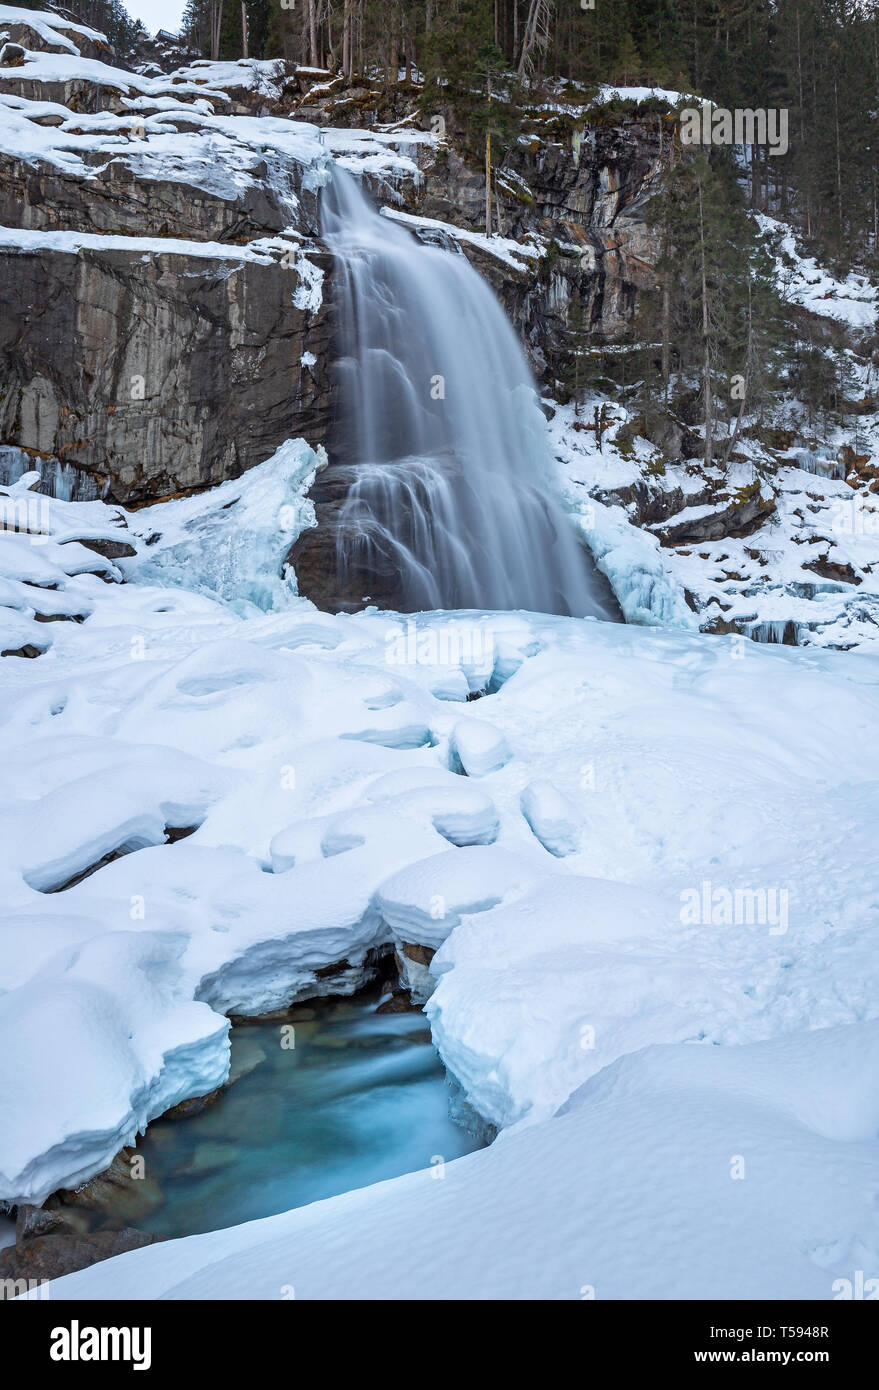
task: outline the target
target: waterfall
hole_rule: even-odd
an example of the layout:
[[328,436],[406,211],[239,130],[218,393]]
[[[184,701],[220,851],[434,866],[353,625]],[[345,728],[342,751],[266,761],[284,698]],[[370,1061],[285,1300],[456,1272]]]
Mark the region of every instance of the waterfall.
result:
[[340,460],[348,482],[338,513],[337,562],[340,590],[367,591],[376,574],[393,575],[405,611],[459,608],[516,609],[581,616],[614,616],[600,581],[557,498],[544,419],[525,357],[499,301],[462,254],[423,243],[375,211],[352,177],[337,167],[323,197],[323,235],[338,264],[341,356],[336,365],[340,402]]

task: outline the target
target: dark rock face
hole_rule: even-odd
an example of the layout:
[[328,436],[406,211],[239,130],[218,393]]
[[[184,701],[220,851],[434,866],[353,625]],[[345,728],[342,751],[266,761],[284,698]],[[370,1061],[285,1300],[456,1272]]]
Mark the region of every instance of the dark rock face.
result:
[[[33,1289],[43,1280],[56,1279],[122,1253],[154,1243],[159,1237],[131,1228],[118,1231],[105,1231],[89,1234],[51,1233],[32,1237],[0,1251],[0,1297],[5,1287],[11,1297],[25,1292],[29,1283]],[[13,1281],[12,1287],[5,1281]],[[13,1287],[17,1281],[21,1287]]]
[[[302,283],[275,250],[262,262],[234,249],[296,226],[300,236],[319,237],[318,195],[292,164],[280,169],[271,150],[238,148],[241,177],[224,184],[221,165],[199,188],[165,175],[160,163],[146,159],[123,91],[78,77],[62,82],[34,82],[14,48],[66,50],[25,25],[11,26],[2,90],[83,113],[103,111],[131,117],[131,139],[85,153],[89,177],[53,164],[0,156],[0,224],[30,231],[164,238],[229,245],[229,260],[177,250],[160,253],[113,247],[0,249],[0,284],[5,310],[0,327],[0,443],[22,447],[37,460],[57,458],[94,481],[97,494],[134,505],[209,487],[266,460],[285,439],[301,435],[312,445],[332,443],[334,328],[332,261],[317,239],[309,243],[309,258],[326,272],[320,308],[296,308],[292,296]],[[587,321],[598,341],[623,334],[657,250],[643,220],[644,205],[663,159],[661,128],[631,121],[612,127],[560,129],[516,148],[500,175],[501,227],[506,235],[542,237],[546,253],[521,270],[467,242],[462,250],[496,291],[517,329],[539,378],[551,386],[571,360],[571,320]],[[308,75],[291,73],[274,85],[274,95],[234,88],[207,101],[215,110],[288,115],[334,126],[379,124],[411,117],[421,96],[416,86],[333,82],[316,98]],[[421,181],[371,176],[377,201],[399,198],[410,211],[480,231],[484,215],[484,175],[480,162],[463,157],[450,120],[448,143],[407,146],[422,171]],[[305,592],[324,598],[333,587],[337,541],[327,542],[344,495],[342,471],[330,466],[313,493],[320,525],[301,539],[292,558]],[[335,607],[359,607],[366,593],[379,603],[394,603],[397,577],[378,557],[370,575],[352,576],[348,592],[332,596]],[[155,52],[134,55],[166,70],[182,57],[166,35]],[[85,56],[113,62],[112,49],[70,32]],[[197,112],[183,108],[167,117],[179,130],[200,131]],[[59,118],[49,111],[37,119],[55,124]]]
[[763,496],[758,489],[731,497],[707,515],[678,522],[673,518],[668,522],[655,528],[662,544],[671,546],[686,543],[704,542],[732,537],[745,537],[760,529],[775,509],[775,496]]
[[[30,230],[64,230],[102,234],[177,238],[238,244],[280,231],[290,223],[289,212],[280,207],[270,188],[260,185],[267,172],[265,163],[255,158],[249,173],[253,182],[243,189],[239,198],[232,200],[182,182],[138,178],[131,165],[120,158],[100,163],[89,180],[51,168],[36,168],[22,161],[4,159],[0,165],[0,223]],[[136,154],[139,142],[132,140],[130,149]]]
[[[58,458],[97,477],[113,500],[136,503],[199,489],[235,476],[268,458],[285,439],[301,434],[313,444],[322,441],[328,420],[330,385],[326,371],[331,333],[326,299],[317,313],[295,307],[296,272],[273,260],[267,263],[167,253],[154,254],[115,248],[74,252],[0,251],[0,276],[7,310],[0,325],[0,439],[41,456]],[[307,350],[317,359],[311,368],[300,363]]]
[[[535,272],[522,275],[465,243],[464,251],[497,292],[521,336],[537,375],[551,378],[571,351],[567,335],[573,310],[598,341],[617,339],[629,328],[639,288],[648,282],[659,251],[658,241],[645,220],[645,208],[666,158],[659,129],[631,120],[621,125],[591,128],[563,140],[520,147],[508,166],[521,182],[509,185],[515,190],[502,199],[501,223],[505,234],[519,238],[533,231],[555,239],[547,255],[535,264]],[[439,155],[412,201],[417,213],[480,229],[484,220],[484,178],[481,170],[467,164],[451,149]]]
[[350,466],[329,466],[320,473],[309,495],[315,507],[316,526],[303,532],[288,552],[284,562],[294,568],[300,594],[309,598],[322,610],[332,612],[351,612],[362,608],[367,601],[381,608],[403,608],[402,578],[392,549],[379,546],[372,554],[368,565],[346,565],[347,578],[343,584],[339,564],[340,554],[347,551],[349,556],[361,554],[361,548],[353,546],[354,536],[347,534],[339,519],[354,472]]

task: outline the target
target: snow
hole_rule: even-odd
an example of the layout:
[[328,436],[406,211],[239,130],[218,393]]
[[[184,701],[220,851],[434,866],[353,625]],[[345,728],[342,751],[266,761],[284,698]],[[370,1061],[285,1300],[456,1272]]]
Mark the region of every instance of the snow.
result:
[[65,254],[76,254],[83,249],[102,251],[123,250],[148,256],[161,254],[191,256],[223,260],[251,261],[263,264],[270,263],[271,259],[260,242],[252,242],[243,246],[205,241],[195,241],[164,237],[140,237],[68,231],[29,230],[20,228],[0,227],[0,249],[28,252],[47,251]]
[[665,101],[670,108],[676,108],[686,101],[697,100],[692,95],[673,90],[657,87],[633,86],[615,86],[603,83],[593,100],[594,104],[604,104],[611,101],[630,101],[642,103],[652,100]]
[[[748,458],[731,461],[725,474],[718,468],[706,469],[700,459],[669,464],[649,442],[638,437],[624,454],[615,440],[629,413],[620,404],[597,397],[586,402],[578,417],[573,407],[555,407],[550,436],[567,505],[601,569],[609,579],[628,622],[692,629],[723,623],[726,629],[760,638],[767,632],[795,634],[797,645],[845,649],[872,646],[879,638],[879,526],[875,496],[869,490],[869,475],[843,477],[840,446],[855,440],[855,449],[874,468],[879,461],[879,438],[875,414],[856,417],[854,425],[829,431],[824,441],[778,453],[745,439],[736,448]],[[660,537],[671,528],[721,513],[741,490],[755,486],[774,506],[761,526],[747,535],[662,544]],[[635,504],[623,498],[646,486],[665,520],[644,528],[638,521]],[[587,422],[603,403],[610,416],[600,452]],[[680,511],[663,504],[663,494],[683,497]],[[873,385],[866,377],[856,389],[870,396]],[[688,501],[708,491],[713,501]]]
[[[415,130],[377,132],[353,129],[333,131],[282,116],[229,114],[230,98],[224,87],[266,88],[267,97],[276,95],[273,62],[199,64],[157,77],[135,74],[77,54],[26,53],[24,65],[0,71],[0,152],[33,164],[46,163],[83,178],[95,177],[103,162],[121,158],[137,177],[182,182],[232,201],[251,186],[271,189],[296,220],[299,190],[312,190],[326,181],[333,158],[354,173],[379,178],[392,194],[399,180],[421,178],[414,154],[437,143],[432,133]],[[16,94],[20,82],[48,84],[48,95],[58,96],[57,84],[88,83],[117,94],[118,111],[79,112],[55,100],[30,99]]]
[[[224,1078],[227,1013],[260,1014],[316,992],[357,988],[368,953],[380,945],[437,954],[407,966],[426,1004],[434,1039],[470,1110],[503,1137],[477,1164],[471,1201],[484,1202],[521,1131],[523,1175],[549,1162],[579,1168],[599,1115],[615,1163],[625,1119],[617,1101],[556,1118],[571,1096],[658,1045],[680,1054],[680,1105],[653,1098],[651,1068],[631,1114],[665,1125],[673,1163],[688,1151],[689,1054],[724,1055],[777,1041],[806,1046],[817,1028],[852,1032],[876,1014],[877,964],[870,943],[879,886],[872,841],[877,808],[879,664],[874,656],[750,645],[743,660],[729,641],[701,634],[518,614],[418,614],[416,627],[436,640],[410,644],[411,614],[322,615],[280,573],[289,542],[311,518],[305,494],[321,457],[294,441],[265,464],[209,493],[129,513],[116,505],[48,500],[41,535],[0,535],[0,603],[20,645],[44,646],[41,657],[0,661],[7,800],[0,839],[2,970],[0,1040],[0,1080],[11,1120],[0,1138],[0,1197],[36,1199],[100,1170],[151,1118],[179,1100],[212,1089]],[[776,1228],[776,1262],[746,1274],[733,1250],[721,1290],[823,1289],[822,1260],[793,1253]],[[824,1131],[796,1156],[842,1188],[865,1157],[840,1130],[830,1161]],[[843,1198],[822,1248],[846,1252],[854,1210]],[[741,1115],[726,1097],[713,1098],[714,1138],[728,1143]],[[562,1241],[531,1288],[566,1288]],[[58,1017],[65,1053],[34,1046],[36,1020]],[[494,1277],[465,1259],[449,1288],[494,1288]],[[137,555],[108,562],[83,543],[91,538],[124,539]],[[455,624],[480,625],[479,653],[447,638]],[[790,1115],[762,1106],[765,1134],[790,1134]],[[810,1232],[808,1203],[789,1198],[791,1231]],[[394,1203],[419,1202],[420,1175],[394,1186]],[[683,905],[709,883],[709,914],[694,920]],[[750,908],[728,920],[710,905],[726,897]],[[35,612],[78,613],[83,622],[36,623]],[[26,501],[33,474],[6,490],[10,506]],[[613,1289],[624,1275],[607,1250],[602,1276]],[[155,1278],[177,1280],[174,1246]],[[640,1203],[653,1203],[643,1175],[632,1174]],[[671,1276],[689,1288],[689,1258]],[[556,1181],[537,1184],[551,1203]],[[679,1195],[673,1217],[690,1219]],[[844,1273],[847,1253],[827,1261]]]
[[654,1046],[625,1057],[586,1085],[570,1102],[566,1113],[452,1162],[230,1230],[149,1246],[52,1283],[52,1300],[158,1298],[191,1299],[544,1299],[561,1300],[755,1298],[831,1299],[838,1295],[838,1281],[878,1267],[879,1235],[872,1196],[879,1174],[875,1141],[877,1025],[858,1025],[844,1030],[815,1031],[735,1049]]
[[[302,441],[287,441],[259,468],[196,497],[156,505],[129,520],[129,525],[151,542],[128,567],[138,578],[195,589],[248,609],[254,605],[261,609],[283,606],[291,591],[291,582],[280,574],[284,556],[304,529],[314,524],[314,509],[306,495],[319,469],[327,464],[323,448],[315,452]],[[237,524],[230,526],[230,512]]]
[[528,261],[544,256],[547,248],[534,241],[521,242],[497,235],[487,236],[439,220],[407,213],[386,206],[381,209],[382,215],[414,230],[438,231],[458,242],[466,243],[494,257],[516,271],[525,270]]
[[[65,84],[76,82],[88,83],[123,93],[158,93],[170,89],[170,78],[150,78],[120,69],[102,61],[68,53],[36,52],[25,50],[23,63],[18,67],[3,70],[0,81],[22,81]],[[210,95],[224,97],[223,93],[202,89],[192,84],[177,89],[180,95],[187,91],[195,95]]]
[[511,758],[510,750],[502,733],[488,722],[475,717],[458,722],[452,731],[449,749],[457,759],[466,775],[470,777],[481,777],[502,767]]
[[[659,462],[647,440],[618,449],[619,406],[600,450],[570,408],[558,410],[550,431],[569,514],[616,592],[629,626],[520,613],[324,614],[300,596],[286,555],[316,515],[307,494],[327,455],[291,439],[258,468],[209,492],[132,512],[97,500],[74,502],[60,464],[41,464],[57,495],[37,495],[29,460],[4,457],[0,507],[0,711],[6,793],[0,816],[0,1202],[36,1201],[99,1172],[158,1115],[228,1078],[228,1014],[258,1015],[322,993],[356,991],[376,950],[397,952],[467,1115],[496,1142],[482,1152],[261,1222],[143,1249],[54,1283],[52,1297],[301,1297],[834,1297],[834,1282],[878,1265],[879,967],[876,956],[879,669],[879,503],[838,458],[841,431],[770,458],[748,440],[706,504],[704,471]],[[86,179],[119,158],[141,178],[181,182],[232,202],[262,180],[291,219],[285,233],[241,244],[0,228],[0,247],[23,252],[110,250],[268,263],[281,258],[297,272],[294,303],[313,313],[323,300],[323,270],[310,260],[299,197],[325,182],[333,160],[397,194],[436,142],[417,129],[327,130],[285,118],[228,115],[235,88],[278,94],[275,63],[194,63],[167,77],[130,74],[76,53],[76,27],[59,16],[0,7],[0,22],[28,23],[50,47],[0,75],[0,151]],[[875,324],[876,290],[857,272],[838,280],[799,249],[789,228],[765,218],[783,291],[805,309],[861,329]],[[775,511],[752,535],[690,545],[662,544],[663,527],[706,520],[758,477]],[[520,271],[546,249],[385,208],[384,215],[426,237],[451,238]],[[19,81],[93,83],[116,92],[116,110],[91,113],[14,95]],[[650,530],[635,526],[629,490],[646,482],[678,509]],[[603,87],[596,99],[685,101],[667,89]],[[122,540],[135,554],[105,560],[91,545]],[[864,421],[865,450],[876,461],[875,420]],[[724,638],[697,630],[717,620],[734,630]],[[793,625],[800,650],[779,645]]]
[[484,912],[520,892],[541,875],[536,856],[516,856],[495,844],[444,852],[409,865],[382,884],[379,893],[379,904],[384,921],[395,931],[399,942],[413,942],[436,949],[465,916]]
[[574,803],[546,779],[536,779],[523,790],[521,797],[522,814],[537,838],[548,851],[559,858],[575,851],[579,846],[581,824],[578,811]]
[[207,86],[212,89],[242,88],[252,91],[262,91],[277,95],[279,70],[284,66],[277,60],[242,59],[235,61],[220,61],[200,60],[175,70],[171,76],[184,82]]
[[[192,1094],[193,1085],[220,1084],[228,1070],[228,1023],[204,1004],[179,997],[180,959],[186,940],[172,932],[111,933],[92,936],[87,927],[84,938],[57,945],[48,969],[0,997],[0,1025],[4,1038],[3,1077],[4,1110],[3,1187],[41,1199],[45,1194],[46,1155],[64,1145],[64,1168],[69,1186],[94,1172],[98,1154],[102,1167],[151,1118]],[[61,1044],[57,1047],[46,1047],[47,1025]]]
[[40,11],[0,5],[0,26],[5,24],[26,25],[39,35],[49,46],[60,48],[70,53],[78,54],[79,50],[68,34],[78,34],[88,39],[107,43],[106,35],[96,30],[71,21],[62,15],[47,11]]
[[775,250],[776,279],[783,298],[823,318],[829,318],[858,330],[875,327],[877,315],[877,290],[864,274],[851,271],[843,282],[834,276],[813,257],[805,255],[798,246],[795,232],[788,224],[764,214],[758,214],[755,219]]

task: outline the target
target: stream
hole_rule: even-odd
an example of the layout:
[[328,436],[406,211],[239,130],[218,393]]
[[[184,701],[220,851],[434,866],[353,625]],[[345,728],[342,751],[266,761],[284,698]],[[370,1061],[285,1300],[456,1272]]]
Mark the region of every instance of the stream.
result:
[[353,1189],[453,1159],[482,1146],[480,1141],[452,1121],[449,1114],[450,1087],[421,1011],[377,1013],[381,996],[378,989],[350,999],[312,1001],[291,1009],[282,1022],[244,1022],[231,1029],[233,1083],[197,1115],[153,1121],[135,1149],[144,1161],[144,1178],[115,1186],[113,1198],[94,1206],[76,1204],[82,1223],[91,1231],[128,1225],[166,1238],[200,1233],[274,1214]]

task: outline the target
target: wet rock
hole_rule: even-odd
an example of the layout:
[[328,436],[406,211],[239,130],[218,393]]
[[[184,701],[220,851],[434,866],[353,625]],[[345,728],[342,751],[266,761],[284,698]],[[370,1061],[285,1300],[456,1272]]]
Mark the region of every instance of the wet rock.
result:
[[375,1012],[379,1016],[421,1011],[421,1006],[412,999],[410,994],[402,990],[398,990],[380,1002],[377,1006]]
[[652,528],[665,546],[716,540],[728,537],[745,537],[759,530],[776,509],[774,495],[765,496],[759,488],[745,489],[703,516],[688,517],[684,515],[678,522],[672,516],[668,522]]
[[227,1086],[231,1085],[253,1071],[266,1060],[266,1052],[255,1037],[249,1037],[238,1032],[232,1041],[230,1071]]
[[[315,313],[292,304],[297,274],[278,262],[260,263],[165,253],[151,255],[117,248],[74,252],[0,251],[0,284],[5,305],[0,328],[0,371],[6,388],[0,405],[0,440],[58,458],[99,478],[109,499],[134,503],[195,492],[237,475],[269,457],[284,440],[300,435],[317,445],[324,437],[330,405],[330,384],[326,369],[330,332],[326,303]],[[299,362],[308,347],[318,362],[307,371]]]
[[[134,546],[127,542],[101,538],[88,539],[80,538],[75,538],[75,542],[109,560],[115,560],[121,558],[131,558],[136,556],[137,552]],[[65,540],[65,544],[71,542]]]
[[42,1207],[23,1204],[16,1209],[16,1240],[20,1241],[31,1238],[70,1230],[69,1224],[65,1212],[49,1205]]
[[41,655],[45,648],[39,648],[31,644],[25,644],[17,649],[7,649],[0,651],[0,657],[17,657],[25,659],[33,659]]
[[218,1087],[202,1096],[189,1098],[166,1110],[161,1118],[170,1120],[183,1119],[199,1114],[215,1102],[223,1092],[224,1087]]
[[433,991],[435,984],[429,969],[435,950],[417,943],[399,942],[395,951],[395,956],[401,985],[408,992],[411,1002],[419,1007],[429,998]]
[[220,1171],[237,1162],[241,1156],[240,1148],[234,1144],[214,1141],[207,1141],[199,1144],[190,1161],[178,1170],[181,1176],[201,1176]]
[[48,1234],[37,1236],[0,1251],[0,1289],[7,1280],[37,1281],[56,1279],[122,1253],[154,1243],[158,1238],[152,1234],[128,1228],[117,1231],[104,1231],[88,1234]]
[[[324,611],[345,612],[360,610],[366,601],[380,607],[399,611],[404,604],[399,557],[381,534],[376,532],[368,566],[361,563],[363,548],[353,544],[359,532],[355,522],[349,531],[341,521],[341,514],[354,474],[353,467],[333,464],[319,474],[309,494],[315,509],[316,525],[304,531],[288,552],[284,563],[292,566],[296,575],[299,593],[308,598]],[[345,581],[339,574],[339,556],[347,555]]]
[[114,1208],[121,1209],[125,1220],[141,1220],[162,1205],[164,1199],[157,1183],[146,1173],[140,1177],[135,1176],[140,1158],[134,1149],[127,1148],[120,1151],[108,1167],[77,1189],[61,1190],[50,1199],[51,1205],[63,1209],[83,1209],[100,1213],[103,1220],[112,1221]]

